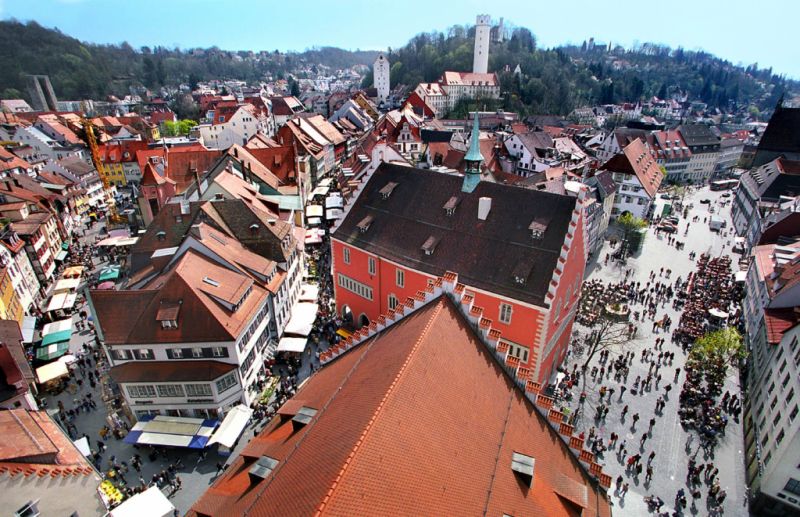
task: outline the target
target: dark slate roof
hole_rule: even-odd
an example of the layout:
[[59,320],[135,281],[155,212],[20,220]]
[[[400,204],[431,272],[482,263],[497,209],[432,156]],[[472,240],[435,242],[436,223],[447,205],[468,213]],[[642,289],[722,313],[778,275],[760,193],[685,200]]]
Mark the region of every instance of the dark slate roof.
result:
[[760,141],[758,149],[763,150],[795,152],[800,152],[800,108],[793,108],[779,107],[775,111],[770,119],[765,132]]
[[692,147],[699,146],[716,145],[720,145],[720,139],[714,133],[709,126],[702,124],[692,124],[690,125],[684,125],[680,126],[679,130],[687,146]]
[[[384,163],[374,173],[334,234],[336,239],[412,268],[434,275],[441,275],[448,271],[458,272],[460,282],[514,299],[543,306],[548,288],[568,227],[577,198],[502,184],[481,182],[471,194],[461,192],[463,177]],[[534,219],[546,222],[548,227],[541,240],[533,240],[528,227]],[[491,212],[485,222],[477,218],[480,197],[492,198]],[[430,236],[441,239],[432,255],[428,255],[420,248]],[[453,216],[447,216],[443,207],[453,195],[461,199]],[[524,284],[516,283],[513,272],[525,268],[529,273]],[[357,224],[370,214],[374,219],[367,231],[361,233]],[[390,181],[398,184],[386,200],[380,192]]]
[[421,138],[424,143],[437,142],[441,142],[448,143],[452,140],[453,132],[451,131],[445,131],[426,129],[421,129],[420,134]]

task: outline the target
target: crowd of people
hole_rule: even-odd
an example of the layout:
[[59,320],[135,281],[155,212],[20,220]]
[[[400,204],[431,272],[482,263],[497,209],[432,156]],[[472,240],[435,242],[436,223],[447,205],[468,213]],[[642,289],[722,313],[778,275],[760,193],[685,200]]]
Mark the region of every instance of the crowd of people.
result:
[[685,285],[681,285],[680,291],[684,300],[683,305],[683,311],[676,332],[676,338],[681,342],[688,345],[711,329],[709,327],[709,320],[713,310],[727,315],[731,309],[736,291],[731,273],[731,260],[730,256],[711,257],[707,254],[701,254],[697,262],[697,268],[695,272],[690,273]]

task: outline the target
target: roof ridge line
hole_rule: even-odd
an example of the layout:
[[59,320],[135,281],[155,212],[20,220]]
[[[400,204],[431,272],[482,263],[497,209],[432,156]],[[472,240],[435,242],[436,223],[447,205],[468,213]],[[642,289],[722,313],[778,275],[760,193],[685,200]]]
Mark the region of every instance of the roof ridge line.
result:
[[338,488],[339,482],[345,474],[348,468],[372,429],[375,422],[382,411],[387,401],[392,394],[400,379],[406,371],[408,366],[416,354],[422,342],[427,336],[436,318],[443,309],[444,304],[440,301],[433,312],[403,364],[399,370],[361,435],[354,446],[325,496],[322,502],[318,506],[315,516],[322,515],[328,502],[337,488]]

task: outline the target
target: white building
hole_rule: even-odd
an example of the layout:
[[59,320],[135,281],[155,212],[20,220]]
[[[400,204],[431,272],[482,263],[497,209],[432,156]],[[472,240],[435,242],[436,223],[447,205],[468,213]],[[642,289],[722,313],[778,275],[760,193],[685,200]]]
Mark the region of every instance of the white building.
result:
[[478,15],[476,21],[474,49],[473,69],[473,73],[478,74],[486,74],[488,71],[489,46],[491,37],[490,32],[490,25],[491,21],[489,15]]
[[30,314],[35,302],[39,297],[40,284],[29,258],[24,248],[25,244],[14,231],[8,230],[3,236],[0,245],[0,265],[6,268],[11,279],[13,290],[25,314]]
[[753,265],[748,271],[744,304],[749,351],[748,387],[749,395],[745,407],[744,424],[746,473],[753,500],[753,514],[788,515],[800,512],[800,360],[800,285],[797,274],[800,269],[800,244],[787,245],[758,245],[753,251]]
[[265,118],[260,116],[257,109],[253,105],[245,104],[232,109],[209,110],[208,122],[197,126],[203,144],[209,149],[226,149],[235,144],[245,145],[250,138],[260,132],[267,134],[269,124]]
[[681,179],[695,183],[702,183],[709,180],[717,162],[720,152],[720,139],[712,132],[710,127],[704,124],[680,125],[679,130],[684,141],[691,152],[691,156],[686,171]]
[[628,212],[634,216],[643,219],[647,217],[663,177],[661,170],[653,155],[644,143],[636,138],[624,148],[622,152],[613,157],[605,163],[601,169],[612,173],[612,177],[617,186],[612,213],[613,218]]
[[516,174],[525,177],[542,172],[559,165],[559,161],[554,158],[555,151],[553,139],[546,132],[532,132],[515,134],[506,139],[504,144],[508,152],[516,161]]
[[390,63],[383,53],[380,53],[373,64],[373,79],[374,85],[377,90],[377,104],[384,103],[387,101],[390,94]]

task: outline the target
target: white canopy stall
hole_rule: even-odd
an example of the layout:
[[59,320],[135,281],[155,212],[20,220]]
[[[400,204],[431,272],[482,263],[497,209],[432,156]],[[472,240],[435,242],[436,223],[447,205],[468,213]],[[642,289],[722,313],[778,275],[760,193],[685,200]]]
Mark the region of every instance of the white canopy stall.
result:
[[209,446],[216,443],[227,449],[232,449],[247,425],[254,411],[245,405],[240,404],[229,411],[220,426],[211,437],[208,443]]
[[284,337],[280,339],[277,349],[278,352],[282,352],[301,353],[305,350],[307,343],[308,339],[304,337]]
[[158,486],[153,486],[148,489],[131,497],[114,509],[109,512],[109,517],[169,517],[173,515],[175,508]]
[[301,302],[296,304],[292,310],[290,318],[283,333],[298,336],[307,336],[311,333],[318,309],[317,303]]

